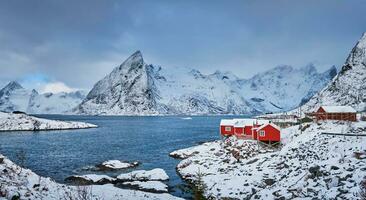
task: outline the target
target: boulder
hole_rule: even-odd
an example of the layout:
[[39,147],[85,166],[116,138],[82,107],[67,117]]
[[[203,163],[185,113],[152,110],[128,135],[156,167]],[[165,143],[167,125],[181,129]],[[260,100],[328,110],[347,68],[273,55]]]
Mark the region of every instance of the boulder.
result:
[[117,160],[109,160],[104,162],[100,164],[96,165],[97,169],[104,171],[102,170],[118,170],[131,168],[135,167],[139,165],[139,162],[128,162]]
[[65,181],[75,183],[73,184],[81,185],[85,185],[98,184],[103,185],[101,184],[106,184],[115,182],[116,179],[108,176],[106,175],[89,174],[87,175],[74,175],[66,178]]
[[165,184],[159,181],[134,181],[130,182],[124,182],[120,184],[118,184],[118,186],[125,187],[133,189],[135,189],[147,192],[161,193],[168,192],[168,186]]
[[119,174],[121,175],[117,176],[118,181],[123,181],[121,182],[128,181],[164,181],[169,180],[169,177],[164,170],[159,168],[156,168],[152,170],[139,170],[133,171],[129,173]]

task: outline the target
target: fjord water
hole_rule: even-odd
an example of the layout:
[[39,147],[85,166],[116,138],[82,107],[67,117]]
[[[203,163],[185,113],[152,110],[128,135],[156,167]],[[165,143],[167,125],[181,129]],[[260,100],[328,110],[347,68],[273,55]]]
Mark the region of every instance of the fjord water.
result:
[[[0,152],[8,157],[16,163],[21,162],[18,158],[20,152],[24,152],[26,158],[24,164],[28,168],[32,170],[40,175],[50,177],[59,182],[64,182],[65,177],[75,174],[92,173],[81,169],[86,166],[92,166],[107,160],[114,159],[129,161],[137,161],[141,162],[141,166],[130,170],[143,169],[163,168],[168,174],[170,178],[168,184],[171,188],[171,194],[186,197],[187,194],[182,193],[181,189],[182,181],[176,173],[175,168],[179,161],[168,156],[171,151],[196,145],[200,142],[219,139],[219,123],[221,118],[231,118],[234,116],[195,116],[191,117],[175,116],[134,117],[118,116],[81,116],[59,115],[41,115],[40,117],[51,119],[81,121],[96,124],[99,128],[88,129],[53,131],[29,132],[0,132]],[[117,175],[120,173],[129,171],[118,171],[111,175]]]

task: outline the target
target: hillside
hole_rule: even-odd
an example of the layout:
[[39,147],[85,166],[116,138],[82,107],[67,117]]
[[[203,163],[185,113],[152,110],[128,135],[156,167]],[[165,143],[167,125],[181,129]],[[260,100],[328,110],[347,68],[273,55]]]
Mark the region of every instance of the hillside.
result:
[[313,97],[304,105],[302,109],[306,111],[313,111],[320,105],[348,105],[353,107],[359,111],[366,111],[366,34],[365,32],[356,44],[350,53],[345,63],[342,67],[340,71],[325,88],[321,90],[318,94]]
[[[337,199],[360,199],[359,192],[360,183],[366,175],[366,139],[365,135],[366,123],[362,122],[353,123],[350,127],[346,123],[329,121],[319,124],[312,123],[303,127],[303,131],[297,126],[290,127],[282,130],[282,147],[272,149],[262,145],[258,146],[255,140],[236,140],[234,136],[224,142],[220,141],[210,142],[197,146],[172,152],[170,156],[184,158],[177,166],[178,173],[186,180],[193,182],[203,188],[204,196],[219,199],[227,198],[232,199],[290,199],[298,198]],[[363,135],[363,137],[322,135],[321,132],[329,132],[355,134]]]

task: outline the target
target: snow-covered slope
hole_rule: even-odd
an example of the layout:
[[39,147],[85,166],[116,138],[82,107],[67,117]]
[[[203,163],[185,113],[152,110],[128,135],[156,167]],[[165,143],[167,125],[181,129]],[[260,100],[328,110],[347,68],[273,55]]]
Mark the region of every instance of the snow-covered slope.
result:
[[63,121],[55,120],[50,120],[31,116],[24,114],[16,114],[0,112],[0,131],[22,131],[20,130],[28,131],[51,130],[73,129],[92,128],[98,127],[96,125],[88,123],[80,122]]
[[108,114],[115,115],[122,114],[120,115],[151,114],[158,114],[157,107],[155,103],[157,96],[154,92],[154,85],[148,72],[149,68],[144,62],[140,52],[137,52],[132,55],[124,62],[119,66],[115,68],[112,72],[101,80],[97,82],[82,103],[77,107],[77,112],[85,114]]
[[12,81],[3,88],[0,91],[0,111],[10,112],[15,111],[26,111],[27,109],[30,97],[32,95],[32,91],[25,89],[18,83],[14,81]]
[[[257,145],[256,141],[250,140],[237,140],[233,137],[225,141],[210,142],[197,146],[172,152],[170,156],[185,158],[177,166],[177,171],[184,179],[192,181],[202,189],[205,196],[210,199],[360,199],[359,191],[360,183],[366,175],[366,139],[365,134],[366,122],[355,122],[349,127],[347,123],[327,121],[321,124],[312,123],[304,126],[300,129],[298,125],[282,130],[282,138],[283,148],[269,150],[267,145]],[[349,136],[336,136],[321,134],[323,132],[344,133],[358,135],[363,134],[363,137]]]
[[28,106],[27,111],[27,113],[38,114],[61,114],[68,113],[75,107],[82,102],[86,95],[85,92],[81,91],[72,92],[66,93],[67,92],[55,93],[50,93],[38,94],[34,89],[33,91],[33,95],[30,97]]
[[365,32],[352,50],[341,70],[331,82],[322,90],[316,95],[312,98],[303,106],[303,110],[309,111],[313,111],[320,105],[348,105],[353,107],[359,111],[366,111],[366,34]]
[[137,51],[124,62],[96,84],[81,104],[74,110],[78,113],[86,114],[129,115],[185,114],[254,114],[266,112],[272,112],[291,109],[297,106],[325,86],[336,73],[334,67],[323,73],[318,73],[313,65],[309,65],[300,69],[295,69],[290,66],[280,66],[249,79],[241,79],[229,72],[216,71],[212,74],[206,75],[197,70],[186,67],[178,67],[173,70],[166,70],[159,66],[149,65],[144,62],[141,52]]
[[175,200],[182,199],[166,193],[158,194],[140,191],[137,190],[123,189],[115,187],[111,184],[83,186],[71,186],[57,183],[49,178],[39,176],[30,170],[22,168],[0,154],[0,181],[1,185],[0,190],[0,199],[27,199],[32,200],[45,199],[49,200],[70,199],[83,199],[98,200],[102,199],[107,200],[117,199],[136,200],[160,200],[158,199],[167,200]]
[[66,113],[70,111],[75,107],[82,102],[86,95],[84,91],[79,91],[67,93],[63,92],[54,94],[52,93],[39,94],[36,90],[29,90],[22,87],[19,83],[13,81],[0,90],[0,111],[8,112],[19,111],[25,112],[33,114],[61,114]]

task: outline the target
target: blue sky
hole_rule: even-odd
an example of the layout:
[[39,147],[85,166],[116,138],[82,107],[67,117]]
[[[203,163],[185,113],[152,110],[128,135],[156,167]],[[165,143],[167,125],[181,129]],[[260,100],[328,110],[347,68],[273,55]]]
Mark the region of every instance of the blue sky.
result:
[[27,1],[0,1],[0,86],[11,80],[20,80],[28,87],[35,87],[37,78],[44,84],[51,82],[61,82],[73,88],[90,89],[94,83],[104,76],[136,50],[141,50],[147,63],[156,64],[173,71],[175,66],[187,66],[199,69],[205,73],[211,73],[217,70],[229,70],[244,78],[282,64],[286,64],[300,67],[313,62],[321,72],[332,65],[341,66],[352,48],[366,28],[366,0],[325,0],[319,1],[307,0],[301,1],[285,0],[211,1],[207,0],[197,1],[160,0],[154,1],[143,0],[131,1],[59,1],[55,0],[43,1],[39,0]]

